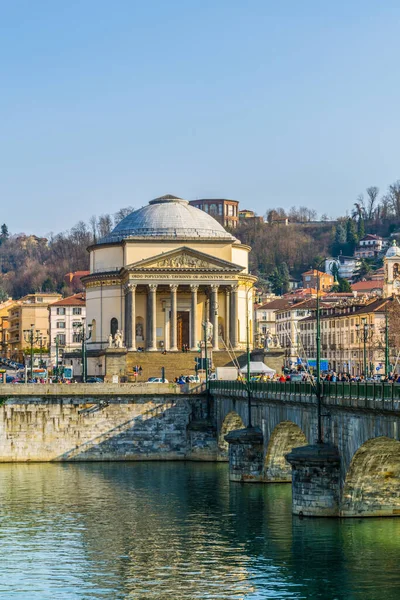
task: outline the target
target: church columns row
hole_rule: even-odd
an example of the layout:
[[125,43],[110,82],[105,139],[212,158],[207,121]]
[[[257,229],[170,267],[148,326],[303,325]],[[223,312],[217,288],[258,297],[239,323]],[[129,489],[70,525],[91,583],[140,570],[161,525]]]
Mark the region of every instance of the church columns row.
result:
[[[238,286],[234,285],[226,289],[225,314],[225,342],[228,347],[238,348]],[[136,292],[137,284],[129,283],[125,287],[125,337],[126,347],[131,351],[136,351]],[[149,284],[147,300],[147,351],[157,351],[157,329],[156,324],[157,304],[156,300],[157,284]],[[178,284],[170,284],[170,300],[171,304],[170,319],[169,351],[177,351],[177,297]],[[197,320],[197,305],[199,284],[190,285],[191,293],[190,318],[190,350],[197,350],[198,341],[196,324]],[[213,350],[219,350],[218,320],[219,314],[218,294],[219,285],[211,284],[210,320],[213,326]]]
[[218,337],[219,339],[218,330],[218,311],[219,307],[218,302],[218,292],[219,286],[214,283],[211,287],[211,307],[210,305],[211,313],[211,321],[213,328],[213,341],[212,339],[213,350],[219,350]]
[[190,344],[191,350],[197,350],[197,343],[198,343],[196,327],[197,315],[197,301],[198,285],[191,285],[191,313],[190,311],[191,319],[191,340]]
[[231,345],[234,349],[238,347],[238,285],[233,285],[231,289],[231,318],[229,322],[230,328],[230,341]]
[[177,344],[177,293],[178,285],[174,284],[170,284],[171,298],[171,310],[170,333],[170,351],[178,351]]
[[157,284],[148,284],[148,309],[147,313],[148,317],[148,332],[147,339],[148,337],[147,351],[157,351],[156,334],[156,296]]

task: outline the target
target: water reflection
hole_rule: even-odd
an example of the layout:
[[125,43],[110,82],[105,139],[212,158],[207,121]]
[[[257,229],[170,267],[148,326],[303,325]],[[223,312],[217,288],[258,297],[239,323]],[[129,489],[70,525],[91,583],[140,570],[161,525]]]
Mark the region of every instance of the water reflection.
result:
[[71,464],[0,465],[0,593],[0,598],[63,599],[133,598],[138,599],[228,599],[301,598],[387,600],[400,597],[400,577],[397,568],[400,546],[400,520],[385,519],[345,520],[300,520],[291,516],[290,485],[252,485],[228,484],[226,465],[167,463],[109,463]]

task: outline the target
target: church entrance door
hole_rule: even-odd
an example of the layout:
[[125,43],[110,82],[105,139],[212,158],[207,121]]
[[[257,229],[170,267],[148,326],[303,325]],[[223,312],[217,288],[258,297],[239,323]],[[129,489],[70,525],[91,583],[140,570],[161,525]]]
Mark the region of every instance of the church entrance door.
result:
[[189,345],[189,312],[185,311],[177,311],[177,346],[180,351],[184,345]]

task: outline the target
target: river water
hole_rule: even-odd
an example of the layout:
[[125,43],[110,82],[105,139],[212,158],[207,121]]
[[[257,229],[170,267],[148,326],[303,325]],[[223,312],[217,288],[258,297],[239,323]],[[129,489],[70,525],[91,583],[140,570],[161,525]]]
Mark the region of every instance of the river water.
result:
[[288,484],[229,484],[226,464],[141,463],[1,464],[0,466],[0,598],[32,600],[112,599],[159,600],[203,599],[320,599],[400,600],[400,519],[353,519],[349,520],[301,519],[291,516],[291,490]]

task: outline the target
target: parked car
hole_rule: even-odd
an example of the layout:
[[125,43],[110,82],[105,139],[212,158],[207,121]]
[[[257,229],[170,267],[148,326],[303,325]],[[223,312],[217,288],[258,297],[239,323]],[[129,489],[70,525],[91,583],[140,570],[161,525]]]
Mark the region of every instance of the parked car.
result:
[[151,377],[145,382],[148,383],[169,383],[167,379],[162,380],[162,378],[158,377]]
[[99,377],[89,377],[88,379],[87,377],[86,383],[105,383],[102,381],[104,380]]

